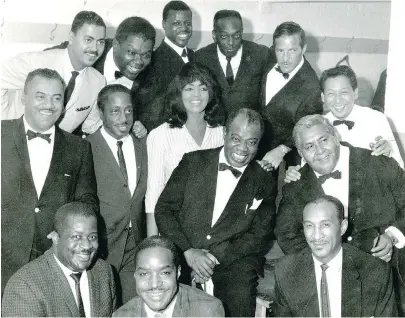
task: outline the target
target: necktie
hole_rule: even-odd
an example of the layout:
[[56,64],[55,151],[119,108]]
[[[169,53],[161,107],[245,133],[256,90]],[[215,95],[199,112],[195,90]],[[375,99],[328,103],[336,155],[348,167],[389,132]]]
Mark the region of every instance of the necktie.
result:
[[114,75],[115,79],[118,79],[124,76],[123,75],[120,71],[115,71]]
[[79,311],[80,317],[86,317],[85,314],[83,303],[80,290],[80,280],[82,273],[72,273],[70,276],[74,279],[75,283],[76,294],[77,298],[77,303]]
[[232,85],[234,80],[234,76],[232,68],[230,61],[231,61],[231,57],[226,57],[227,62],[226,71],[226,79],[229,85]]
[[27,130],[28,141],[34,138],[39,137],[45,140],[49,143],[51,143],[51,139],[50,138],[51,134],[43,134],[38,132],[34,132],[30,130]]
[[288,79],[289,77],[289,73],[283,73],[280,67],[278,66],[274,69],[278,72],[281,73],[284,78],[284,79]]
[[79,74],[79,72],[75,71],[71,71],[72,75],[69,81],[65,91],[64,100],[64,105],[66,106],[74,90],[75,86],[76,79]]
[[186,49],[184,48],[182,52],[181,57],[188,57],[188,55]]
[[124,156],[122,148],[123,142],[121,141],[117,141],[118,151],[119,152],[117,152],[120,169],[127,183],[128,177],[126,167],[125,159]]
[[353,128],[355,123],[353,121],[343,120],[334,120],[333,122],[333,126],[342,125],[340,124],[345,124],[348,128],[350,130]]
[[326,180],[330,178],[337,179],[341,179],[341,171],[337,170],[336,170],[332,172],[331,173],[320,176],[319,177],[318,179],[321,184],[323,184]]
[[328,286],[326,274],[326,270],[328,269],[328,265],[324,264],[321,265],[322,270],[321,283],[321,308],[322,312],[321,316],[324,317],[330,317],[331,315],[330,310],[330,306],[328,290]]
[[234,176],[235,178],[239,178],[241,175],[243,173],[233,167],[224,163],[219,163],[219,171],[221,171],[230,170]]

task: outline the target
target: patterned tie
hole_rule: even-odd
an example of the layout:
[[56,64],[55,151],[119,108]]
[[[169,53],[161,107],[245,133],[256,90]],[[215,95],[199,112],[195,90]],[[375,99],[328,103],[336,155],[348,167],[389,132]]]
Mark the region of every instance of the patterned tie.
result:
[[51,137],[50,139],[51,134],[43,134],[38,132],[34,132],[28,129],[27,132],[28,140],[30,140],[34,138],[39,137],[45,140],[49,143],[51,143]]
[[331,173],[320,176],[319,177],[318,179],[321,184],[323,184],[326,180],[330,178],[337,179],[341,179],[341,172],[342,171],[336,170]]
[[322,271],[321,282],[321,307],[322,313],[321,317],[331,317],[330,308],[329,296],[328,291],[328,286],[326,274],[326,270],[328,269],[328,265],[322,263],[321,267]]
[[231,64],[230,62],[232,58],[230,57],[226,57],[227,62],[226,71],[226,79],[229,85],[232,85],[234,80],[234,76]]
[[118,150],[117,152],[120,169],[124,177],[126,182],[128,182],[128,178],[126,166],[125,160],[122,148],[123,143],[120,139],[120,141],[117,141]]
[[76,294],[77,298],[77,303],[79,311],[80,317],[86,317],[85,314],[83,303],[80,290],[80,280],[82,273],[80,272],[78,273],[72,273],[70,276],[74,279],[75,283]]
[[115,79],[118,79],[124,76],[123,75],[120,71],[115,71],[114,75]]
[[64,105],[66,106],[74,90],[75,86],[76,79],[79,74],[79,72],[75,71],[71,71],[72,75],[69,81],[65,91],[64,100]]
[[184,48],[182,52],[181,57],[188,57],[188,55],[186,49]]
[[284,79],[288,79],[289,77],[289,73],[283,73],[280,67],[278,66],[274,69],[278,72],[281,73],[284,78]]
[[340,124],[345,124],[348,128],[350,130],[353,128],[355,123],[353,121],[343,120],[334,120],[333,122],[333,126],[342,125]]
[[221,171],[230,170],[232,174],[233,174],[235,178],[239,178],[241,176],[242,172],[229,165],[228,165],[225,163],[219,163],[219,171]]

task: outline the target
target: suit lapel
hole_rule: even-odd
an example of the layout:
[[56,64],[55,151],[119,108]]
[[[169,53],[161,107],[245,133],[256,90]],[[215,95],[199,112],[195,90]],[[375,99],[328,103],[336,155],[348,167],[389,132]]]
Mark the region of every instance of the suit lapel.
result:
[[[132,142],[133,140],[135,154],[136,166],[136,186],[137,188],[140,177],[141,170],[143,169],[142,164],[143,150],[140,145],[138,140],[136,140],[136,138],[131,132],[130,136],[132,137]],[[133,198],[134,197],[135,197],[135,190]]]
[[251,59],[249,49],[245,42],[242,47],[242,54],[240,63],[237,74],[235,76],[235,82],[238,81],[239,78],[243,78],[244,74],[249,70],[249,63]]
[[359,279],[359,274],[356,268],[352,258],[348,249],[343,246],[343,253],[342,276],[342,286],[341,317],[357,317],[362,316],[362,306],[361,308],[362,300],[362,289],[361,282]]
[[187,293],[184,293],[182,288],[180,284],[179,286],[179,290],[177,296],[175,305],[173,311],[173,317],[189,317],[190,311],[190,301],[189,301]]
[[89,287],[90,305],[91,317],[99,317],[100,315],[99,309],[100,303],[100,290],[99,281],[96,279],[94,279],[93,274],[91,270],[87,270],[87,272]]

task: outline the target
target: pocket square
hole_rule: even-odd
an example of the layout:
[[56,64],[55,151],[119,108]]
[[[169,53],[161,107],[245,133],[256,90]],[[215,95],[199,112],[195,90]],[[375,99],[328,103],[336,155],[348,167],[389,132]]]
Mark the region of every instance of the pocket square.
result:
[[89,109],[90,107],[90,105],[76,109],[76,111],[79,111],[77,112],[82,111]]
[[67,177],[71,177],[71,175],[65,173],[64,176]]
[[264,199],[256,200],[254,197],[252,204],[249,208],[249,209],[254,210],[255,210],[259,207],[263,200]]

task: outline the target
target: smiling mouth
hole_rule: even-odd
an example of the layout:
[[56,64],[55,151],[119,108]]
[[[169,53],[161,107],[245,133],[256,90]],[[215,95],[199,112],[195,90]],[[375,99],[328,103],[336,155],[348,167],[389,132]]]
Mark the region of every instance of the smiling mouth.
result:
[[182,39],[187,39],[190,35],[190,33],[186,33],[182,32],[184,33],[179,33],[177,36]]
[[245,155],[241,155],[234,153],[232,153],[232,159],[237,162],[244,162],[247,158],[249,156]]
[[142,68],[143,67],[138,68],[132,67],[128,65],[127,68],[127,70],[131,73],[139,73]]
[[49,116],[53,115],[54,112],[52,110],[48,110],[44,109],[45,110],[40,110],[39,113],[44,116]]
[[88,57],[97,58],[98,56],[98,54],[97,53],[87,52],[86,51],[86,55],[90,56]]
[[90,261],[91,257],[91,253],[85,253],[87,254],[79,253],[81,254],[77,254],[77,255],[81,261],[86,262]]

